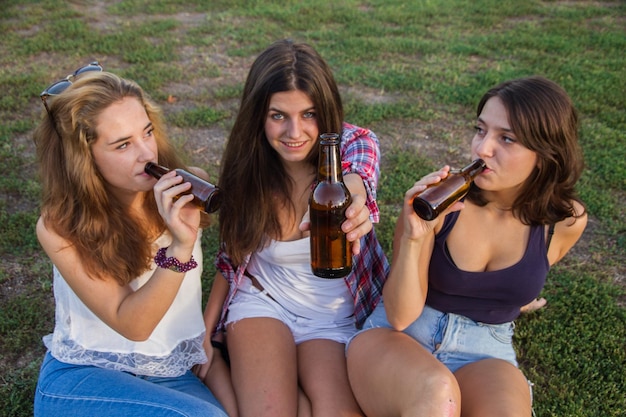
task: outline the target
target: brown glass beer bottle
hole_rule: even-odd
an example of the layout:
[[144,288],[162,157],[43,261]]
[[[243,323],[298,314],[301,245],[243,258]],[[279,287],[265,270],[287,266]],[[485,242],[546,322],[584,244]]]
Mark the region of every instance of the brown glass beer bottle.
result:
[[[221,190],[212,184],[198,177],[183,169],[175,169],[178,175],[182,177],[184,182],[189,182],[193,186],[183,194],[193,194],[194,198],[191,202],[207,213],[215,212],[219,209],[221,202]],[[150,175],[158,179],[171,170],[163,166],[148,162],[145,166],[144,171]]]
[[482,172],[485,167],[485,161],[478,159],[457,172],[450,171],[449,175],[438,183],[431,185],[423,191],[415,196],[413,200],[413,208],[417,215],[423,219],[428,220],[433,220],[446,209],[451,205],[465,196],[469,189],[471,182]]
[[343,278],[352,271],[352,248],[341,228],[342,224],[345,220],[345,211],[352,201],[349,191],[343,181],[341,165],[338,134],[331,133],[321,135],[318,171],[318,182],[313,191],[310,198],[310,224],[311,264],[313,272],[316,276],[323,278]]

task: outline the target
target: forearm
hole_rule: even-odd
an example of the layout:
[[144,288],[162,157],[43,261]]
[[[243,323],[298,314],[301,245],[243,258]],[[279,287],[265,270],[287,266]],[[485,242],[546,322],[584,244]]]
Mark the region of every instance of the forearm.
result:
[[352,195],[359,194],[363,195],[367,200],[367,195],[365,187],[363,180],[359,174],[355,173],[351,173],[344,176],[344,182],[346,186]]
[[427,269],[420,265],[425,256],[423,251],[427,250],[424,241],[401,238],[399,242],[395,245],[394,258],[391,269],[383,290],[384,304],[389,323],[397,330],[403,330],[420,316],[426,299],[427,289]]
[[148,339],[171,307],[175,300],[185,279],[198,279],[194,277],[187,277],[187,273],[178,272],[168,269],[157,267],[150,279],[140,288],[128,294],[120,303],[117,313],[117,330],[129,339],[142,341]]
[[204,318],[207,334],[210,338],[212,332],[214,331],[221,317],[223,306],[229,291],[229,284],[222,274],[218,272],[215,276],[214,279],[204,313]]

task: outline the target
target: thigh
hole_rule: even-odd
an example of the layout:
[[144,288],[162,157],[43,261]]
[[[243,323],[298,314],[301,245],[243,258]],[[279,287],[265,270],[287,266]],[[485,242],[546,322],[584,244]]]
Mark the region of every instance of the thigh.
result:
[[352,416],[356,417],[362,415],[350,388],[347,374],[344,344],[327,339],[313,339],[299,344],[297,348],[298,360],[298,373],[300,384],[305,394],[310,401],[312,410],[314,416]]
[[[219,406],[194,396],[123,372],[87,366],[65,364],[47,355],[42,366],[35,396],[35,416],[83,416],[98,417],[150,415],[155,417],[180,416],[213,416],[226,417],[226,413]],[[176,378],[168,378],[168,382],[175,384]]]
[[460,393],[454,377],[446,367],[438,361],[415,340],[404,333],[386,328],[375,328],[361,333],[351,341],[347,354],[348,375],[355,396],[365,415],[378,417],[407,415],[416,416],[458,416],[460,412]]
[[532,415],[530,389],[528,382],[520,370],[508,362],[498,359],[485,359],[465,366],[456,371],[455,375],[460,386],[462,398],[462,417],[476,416],[485,417],[507,417],[511,416],[528,417]]
[[262,318],[248,318],[229,323],[227,328],[228,348],[230,358],[232,382],[236,395],[240,416],[254,415],[259,416],[283,416],[292,417],[297,414],[297,404],[298,394],[296,346],[289,328],[278,319]]

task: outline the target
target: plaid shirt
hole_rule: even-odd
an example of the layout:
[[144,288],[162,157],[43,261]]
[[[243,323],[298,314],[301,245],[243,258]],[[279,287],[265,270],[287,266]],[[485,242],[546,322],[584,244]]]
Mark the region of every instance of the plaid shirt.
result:
[[[361,249],[360,254],[353,257],[354,269],[344,279],[354,300],[354,314],[357,327],[361,327],[365,320],[380,300],[384,283],[388,275],[389,269],[389,264],[381,246],[376,237],[374,229],[360,239]],[[378,223],[380,216],[376,200],[376,192],[379,175],[379,165],[380,153],[378,139],[374,133],[366,129],[344,123],[343,128],[340,151],[342,160],[342,174],[358,173],[363,180],[367,194],[366,205],[370,212],[370,218],[373,223]],[[221,318],[215,331],[222,330],[229,305],[243,279],[244,274],[251,257],[250,253],[238,268],[234,268],[230,259],[224,249],[220,248],[216,258],[215,265],[229,283],[229,291],[222,309]]]

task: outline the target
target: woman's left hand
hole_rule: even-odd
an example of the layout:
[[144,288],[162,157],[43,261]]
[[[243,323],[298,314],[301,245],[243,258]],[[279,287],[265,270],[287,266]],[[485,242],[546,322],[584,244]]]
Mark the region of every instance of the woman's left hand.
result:
[[[370,217],[370,212],[365,203],[365,196],[358,194],[352,195],[352,203],[346,210],[346,219],[342,224],[341,228],[346,234],[347,241],[352,242],[352,251],[354,255],[360,254],[360,238],[364,236],[372,230],[373,226]],[[310,229],[310,217],[308,209],[301,221],[299,228],[302,232]]]

